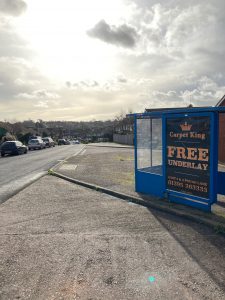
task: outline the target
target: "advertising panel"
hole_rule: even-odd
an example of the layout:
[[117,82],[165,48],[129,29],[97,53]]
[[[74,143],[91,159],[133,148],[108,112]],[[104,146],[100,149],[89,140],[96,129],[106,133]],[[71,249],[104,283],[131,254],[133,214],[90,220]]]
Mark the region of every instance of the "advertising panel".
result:
[[194,117],[176,117],[167,119],[167,143],[166,166],[166,181],[167,189],[204,198],[209,199],[210,195],[210,116],[200,116]]

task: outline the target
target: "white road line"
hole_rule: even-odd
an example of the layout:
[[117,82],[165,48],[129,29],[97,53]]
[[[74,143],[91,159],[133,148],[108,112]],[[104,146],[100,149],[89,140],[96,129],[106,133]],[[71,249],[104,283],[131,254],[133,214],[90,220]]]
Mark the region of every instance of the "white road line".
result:
[[78,152],[73,155],[70,155],[63,160],[59,162],[54,166],[50,169],[54,170],[62,164],[65,162],[63,161],[67,161],[71,156],[75,156],[79,155],[81,151],[86,147],[84,146],[83,148],[78,151]]
[[81,155],[85,155],[83,154],[87,151],[85,150],[87,149],[83,150],[84,151],[79,154]]
[[77,165],[69,164],[64,164],[60,166],[59,169],[59,170],[70,171],[75,171],[75,170],[77,167]]

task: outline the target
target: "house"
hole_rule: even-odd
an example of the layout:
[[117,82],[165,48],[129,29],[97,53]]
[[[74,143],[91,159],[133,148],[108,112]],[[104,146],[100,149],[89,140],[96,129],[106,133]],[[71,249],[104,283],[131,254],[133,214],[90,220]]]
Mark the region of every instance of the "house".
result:
[[[225,163],[225,113],[220,113],[219,116],[219,161]],[[225,94],[219,102],[218,102],[216,106],[219,107],[219,106],[224,107],[225,107]]]

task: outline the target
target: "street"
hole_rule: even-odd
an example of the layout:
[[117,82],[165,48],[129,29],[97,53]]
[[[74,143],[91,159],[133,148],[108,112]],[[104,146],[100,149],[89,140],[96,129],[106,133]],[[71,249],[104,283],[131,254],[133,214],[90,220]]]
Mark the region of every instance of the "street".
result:
[[7,199],[16,192],[31,182],[35,180],[47,172],[49,168],[50,168],[59,162],[67,157],[77,153],[84,147],[84,145],[77,145],[73,145],[57,146],[53,148],[49,148],[42,150],[28,151],[28,153],[24,155],[16,156],[7,156],[0,159],[0,204]]

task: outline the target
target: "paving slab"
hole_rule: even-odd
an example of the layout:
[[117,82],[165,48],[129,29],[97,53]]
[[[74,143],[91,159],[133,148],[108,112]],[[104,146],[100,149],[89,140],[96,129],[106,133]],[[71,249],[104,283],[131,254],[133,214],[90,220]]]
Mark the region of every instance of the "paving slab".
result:
[[0,300],[21,299],[90,299],[94,300],[117,299],[125,300],[134,299],[211,299],[220,300],[225,298],[225,238],[221,235],[217,234],[211,229],[183,219],[137,205],[127,203],[117,198],[75,185],[52,176],[45,176],[16,195],[0,206]]

